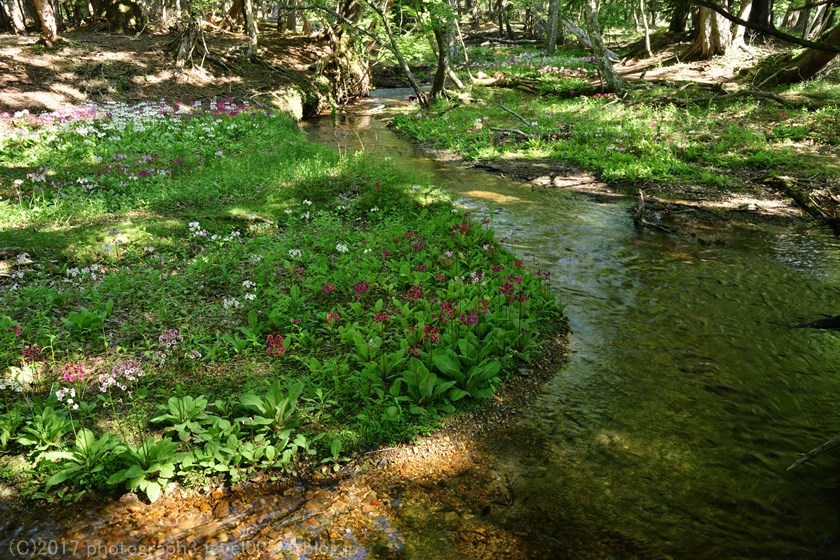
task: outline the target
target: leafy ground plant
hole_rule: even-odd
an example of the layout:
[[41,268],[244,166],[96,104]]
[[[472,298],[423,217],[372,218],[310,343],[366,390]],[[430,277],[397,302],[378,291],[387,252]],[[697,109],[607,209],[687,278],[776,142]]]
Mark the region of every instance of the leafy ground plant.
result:
[[214,476],[240,481],[261,470],[275,476],[312,469],[333,469],[354,452],[409,438],[434,426],[442,414],[490,395],[516,363],[530,358],[541,333],[554,330],[563,313],[542,280],[496,241],[490,228],[453,208],[446,194],[387,162],[364,156],[346,158],[306,140],[289,119],[259,107],[228,101],[80,108],[68,114],[12,117],[14,134],[0,138],[0,245],[21,248],[0,263],[0,373],[4,375],[0,416],[0,468],[4,477],[37,497],[70,500],[84,491],[132,490],[155,500],[175,481],[199,484]]

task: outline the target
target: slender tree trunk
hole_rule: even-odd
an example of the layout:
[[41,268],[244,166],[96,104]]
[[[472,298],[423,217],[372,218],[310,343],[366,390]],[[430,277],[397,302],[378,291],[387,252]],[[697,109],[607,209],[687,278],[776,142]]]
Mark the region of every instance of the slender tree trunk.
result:
[[547,39],[546,54],[554,54],[556,51],[558,31],[559,17],[560,0],[549,0],[549,5],[547,27]]
[[[736,48],[746,49],[745,36],[746,32],[746,28],[736,24],[731,47]],[[752,8],[752,0],[742,0],[738,15],[738,18],[746,21]]]
[[368,3],[376,12],[383,24],[392,52],[397,59],[398,64],[410,86],[414,92],[419,102],[426,104],[427,99],[419,84],[416,80],[409,66],[397,44],[386,13],[368,1]]
[[250,59],[256,59],[258,55],[258,31],[253,4],[253,0],[243,0],[243,9],[248,37],[247,56]]
[[596,65],[608,88],[617,94],[622,95],[627,92],[627,86],[623,79],[616,73],[610,61],[608,53],[603,43],[597,13],[597,5],[596,0],[586,0],[584,4],[585,17],[589,30],[589,37],[592,44],[593,53]]
[[431,95],[432,100],[437,99],[445,93],[445,83],[449,73],[449,24],[445,21],[440,21],[433,24],[433,31],[437,48],[437,67],[432,86]]
[[[296,32],[297,28],[297,10],[288,10],[286,13],[286,29],[294,33]],[[288,5],[290,7],[298,5],[297,0],[289,0]]]
[[58,38],[56,19],[54,10],[50,0],[34,0],[35,5],[41,24],[41,37],[39,41],[46,46],[52,46]]
[[653,57],[650,40],[650,31],[646,11],[645,4],[645,0],[639,0],[640,12],[644,30],[644,36],[646,52],[649,57]]

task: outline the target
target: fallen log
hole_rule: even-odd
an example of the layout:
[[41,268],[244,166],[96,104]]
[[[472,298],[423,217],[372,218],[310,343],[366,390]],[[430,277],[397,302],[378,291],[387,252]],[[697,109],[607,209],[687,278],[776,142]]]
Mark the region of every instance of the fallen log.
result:
[[[587,48],[592,49],[592,44],[588,34],[580,28],[569,19],[564,19],[563,23],[567,30],[578,38]],[[610,59],[615,62],[620,61],[621,57],[616,53],[610,49],[606,49],[607,54]]]

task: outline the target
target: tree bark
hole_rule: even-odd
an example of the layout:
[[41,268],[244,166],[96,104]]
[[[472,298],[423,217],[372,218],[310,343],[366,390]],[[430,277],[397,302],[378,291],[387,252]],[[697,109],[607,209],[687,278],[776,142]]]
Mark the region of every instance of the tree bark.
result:
[[707,7],[700,7],[697,28],[697,35],[693,43],[684,54],[685,59],[702,60],[708,60],[715,56],[724,54],[731,45],[732,39],[729,21]]
[[448,77],[449,63],[449,46],[448,35],[445,22],[439,22],[433,27],[433,31],[437,48],[437,67],[433,82],[430,96],[433,100],[437,99],[444,93],[446,78]]
[[[778,73],[775,80],[776,84],[789,84],[807,80],[812,78],[819,72],[828,65],[828,64],[838,53],[812,49],[808,49],[792,60],[790,67]],[[821,38],[819,42],[840,47],[840,24]]]
[[773,8],[774,0],[753,0],[753,5],[749,15],[748,22],[771,28],[775,28],[773,21]]
[[248,36],[247,57],[252,60],[257,58],[258,50],[258,33],[253,4],[253,0],[243,0],[243,11],[245,18],[246,27]]
[[586,0],[584,5],[585,15],[589,30],[589,37],[591,41],[593,53],[596,65],[609,90],[621,95],[627,92],[627,86],[623,79],[617,74],[612,65],[607,50],[604,46],[600,30],[597,14],[597,5],[596,0]]
[[684,0],[679,0],[674,6],[669,25],[669,31],[673,33],[683,33],[686,29],[690,8],[689,4]]
[[[732,44],[733,48],[739,48],[746,49],[745,37],[746,27],[736,24]],[[738,16],[741,20],[746,20],[748,17],[752,7],[752,0],[742,0]]]
[[644,31],[644,37],[646,52],[649,57],[653,57],[650,40],[650,31],[646,12],[645,1],[643,0],[639,0],[640,9],[640,13],[643,25]]
[[9,31],[16,34],[24,34],[26,31],[24,14],[17,0],[0,0],[0,8],[5,14],[9,28]]
[[33,0],[41,23],[41,37],[39,41],[46,46],[50,46],[54,45],[58,38],[58,34],[55,13],[52,4],[50,0]]
[[549,0],[549,5],[547,27],[547,39],[546,54],[554,54],[556,50],[558,32],[559,14],[560,0]]

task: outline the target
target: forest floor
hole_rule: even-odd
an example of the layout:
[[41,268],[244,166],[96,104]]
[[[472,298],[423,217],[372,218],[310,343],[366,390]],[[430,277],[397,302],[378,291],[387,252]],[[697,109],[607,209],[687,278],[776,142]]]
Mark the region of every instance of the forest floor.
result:
[[[655,35],[653,58],[641,55],[638,44],[623,49],[634,53],[616,65],[620,73],[633,85],[635,98],[629,103],[606,97],[604,114],[626,122],[629,110],[616,116],[616,106],[631,106],[641,117],[662,118],[652,110],[674,102],[696,117],[706,114],[714,125],[680,130],[682,114],[671,114],[673,130],[684,134],[672,144],[682,160],[692,160],[693,171],[674,175],[667,162],[647,174],[603,168],[614,165],[605,157],[589,165],[544,146],[530,152],[520,149],[510,135],[489,139],[501,147],[493,153],[471,153],[452,144],[458,138],[446,132],[447,142],[434,140],[435,131],[419,136],[404,126],[401,130],[430,148],[445,149],[478,168],[545,187],[577,189],[594,196],[635,195],[642,189],[651,203],[708,210],[714,213],[789,219],[837,219],[840,206],[840,134],[836,88],[794,88],[760,99],[751,97],[750,67],[779,48],[757,45],[711,61],[687,62],[679,60],[687,45],[683,36]],[[206,38],[209,49],[229,63],[226,69],[208,61],[187,73],[175,73],[167,47],[170,34],[128,36],[81,30],[66,34],[66,44],[48,52],[36,44],[36,37],[0,36],[0,112],[55,110],[81,104],[111,100],[130,102],[169,99],[193,100],[226,97],[273,103],[290,84],[312,73],[308,69],[328,54],[323,42],[315,36],[283,35],[265,24],[260,40],[261,57],[273,67],[289,69],[291,73],[275,72],[236,55],[246,39],[243,34],[208,30]],[[529,61],[546,63],[533,52],[485,41],[480,46],[470,45],[473,72],[483,69],[497,77],[501,66]],[[384,85],[400,82],[394,70],[381,63],[374,68],[374,79]],[[531,94],[516,99],[484,96],[484,104],[506,102],[515,109],[531,104]],[[414,58],[420,77],[429,69],[428,53]],[[533,104],[533,114],[552,112],[551,107]],[[464,115],[468,119],[484,110],[480,103]],[[736,162],[732,150],[748,155]],[[597,86],[597,80],[590,74],[589,87]],[[731,102],[715,98],[735,94]],[[664,141],[654,150],[667,151]],[[627,158],[639,151],[628,147]],[[474,87],[471,94],[486,88]],[[539,88],[533,92],[546,97]]]

